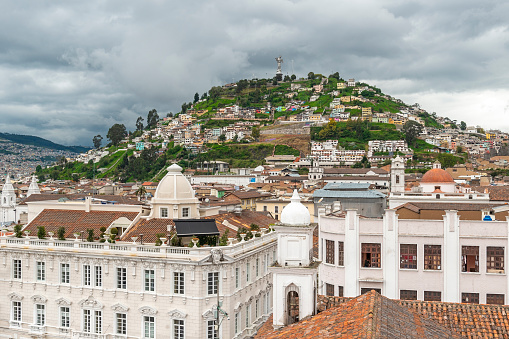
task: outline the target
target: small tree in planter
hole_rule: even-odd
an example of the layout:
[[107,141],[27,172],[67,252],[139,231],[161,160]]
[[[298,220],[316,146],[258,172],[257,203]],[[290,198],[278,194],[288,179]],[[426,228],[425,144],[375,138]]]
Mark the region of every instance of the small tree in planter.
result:
[[87,241],[89,242],[93,242],[94,240],[94,230],[92,229],[88,229],[87,232],[88,232]]
[[14,229],[15,237],[20,238],[22,238],[23,234],[22,236],[22,225],[18,224],[14,226]]
[[63,227],[59,227],[57,231],[57,236],[58,240],[65,240],[65,228]]
[[112,227],[110,231],[110,233],[111,233],[109,242],[114,243],[115,243],[115,240],[118,234],[118,229],[116,227]]
[[44,226],[39,226],[38,228],[37,226],[38,231],[37,233],[38,239],[45,239],[46,235],[46,231]]
[[159,239],[165,236],[166,235],[162,233],[158,233],[157,235],[156,233],[156,237],[155,246],[160,246],[162,245],[162,241]]
[[105,242],[104,235],[105,230],[106,232],[106,227],[102,226],[101,228],[100,226],[100,232],[101,232],[99,236],[100,240],[100,242]]
[[226,230],[220,238],[219,241],[219,246],[227,246],[228,242],[228,235],[229,231],[227,228]]

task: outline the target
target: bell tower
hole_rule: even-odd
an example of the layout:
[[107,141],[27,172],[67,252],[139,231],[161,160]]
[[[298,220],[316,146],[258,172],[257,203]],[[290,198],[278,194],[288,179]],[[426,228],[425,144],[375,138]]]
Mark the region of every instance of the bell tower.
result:
[[390,193],[405,193],[405,166],[404,161],[399,155],[392,160],[391,169],[391,182]]
[[283,210],[280,224],[274,227],[278,236],[278,246],[277,261],[270,269],[273,275],[273,325],[275,329],[292,324],[308,316],[316,314],[317,292],[317,274],[318,262],[313,261],[313,231],[315,227],[310,224],[310,215],[308,210],[301,202],[296,189],[294,192],[290,202]]

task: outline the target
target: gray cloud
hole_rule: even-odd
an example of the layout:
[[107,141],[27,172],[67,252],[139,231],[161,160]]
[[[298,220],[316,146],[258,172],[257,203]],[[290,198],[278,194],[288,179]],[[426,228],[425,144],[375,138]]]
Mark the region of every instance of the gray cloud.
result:
[[0,131],[34,134],[65,144],[91,144],[91,138],[98,133],[105,135],[111,124],[119,122],[133,130],[136,117],[155,107],[161,114],[179,111],[182,102],[191,100],[195,92],[203,93],[212,86],[244,78],[272,76],[275,70],[274,56],[282,55],[285,61],[282,71],[303,76],[310,71],[326,74],[338,70],[342,76],[366,80],[381,87],[384,91],[411,103],[417,102],[430,111],[474,124],[509,129],[509,123],[504,123],[509,103],[508,24],[509,4],[498,1],[405,1],[401,0],[342,2],[333,0],[313,1],[235,1],[231,0],[205,1],[91,1],[85,2],[48,1],[6,2],[0,4]]

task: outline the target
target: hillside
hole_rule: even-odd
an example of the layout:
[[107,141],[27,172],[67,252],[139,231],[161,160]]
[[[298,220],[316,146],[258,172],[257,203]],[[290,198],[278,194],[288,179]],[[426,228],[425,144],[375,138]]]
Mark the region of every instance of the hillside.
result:
[[39,137],[35,136],[4,133],[0,132],[0,139],[7,140],[16,143],[26,145],[31,145],[50,149],[57,150],[67,151],[77,153],[87,152],[90,149],[85,147],[79,146],[66,146],[58,144],[46,139]]

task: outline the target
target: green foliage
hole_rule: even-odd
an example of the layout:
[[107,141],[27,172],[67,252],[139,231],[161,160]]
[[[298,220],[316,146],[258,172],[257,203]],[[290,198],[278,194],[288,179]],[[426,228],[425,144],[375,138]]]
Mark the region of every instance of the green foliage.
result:
[[95,149],[99,149],[101,146],[103,138],[101,135],[97,135],[93,137],[93,144]]
[[161,242],[160,238],[164,238],[165,236],[165,234],[161,233],[157,233],[156,236],[155,246],[161,246],[162,244],[162,240]]
[[38,137],[34,136],[13,134],[7,133],[0,133],[0,139],[5,139],[17,143],[27,145],[31,145],[50,149],[59,150],[69,151],[79,153],[88,152],[89,148],[78,146],[65,146],[51,142],[51,141]]
[[58,240],[65,240],[65,228],[63,227],[59,227],[57,231],[57,236]]
[[88,233],[87,237],[87,241],[89,242],[93,242],[94,240],[94,230],[92,229],[87,229],[87,233]]
[[113,235],[118,235],[118,229],[116,227],[113,227],[110,229],[110,233]]
[[38,232],[37,230],[37,235],[38,239],[45,239],[46,235],[46,231],[44,226],[38,226],[37,228]]
[[441,153],[436,155],[436,159],[440,162],[442,167],[445,168],[450,168],[459,163],[464,163],[464,158],[455,156],[451,154],[447,153]]
[[297,150],[289,146],[280,144],[275,146],[274,155],[289,155],[300,156],[300,151]]
[[405,134],[405,139],[407,142],[409,146],[413,146],[417,138],[422,131],[422,125],[417,122],[412,120],[408,120],[404,125],[403,127],[403,131]]
[[460,129],[464,131],[465,129],[466,131],[467,125],[464,121],[463,121],[461,121],[460,124]]
[[17,238],[22,238],[22,225],[18,224],[14,226],[14,231],[16,239]]
[[123,138],[124,139],[127,135],[127,133],[125,125],[121,124],[115,124],[108,130],[107,137],[111,142],[113,145],[117,146]]
[[229,229],[225,229],[227,230],[221,236],[219,240],[219,246],[227,246],[228,242],[228,239]]

